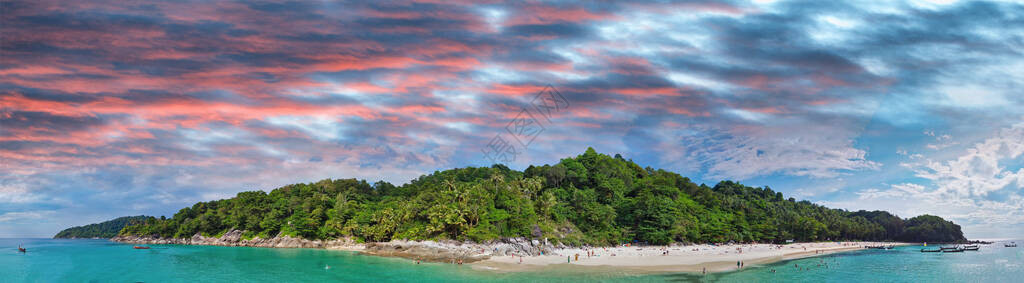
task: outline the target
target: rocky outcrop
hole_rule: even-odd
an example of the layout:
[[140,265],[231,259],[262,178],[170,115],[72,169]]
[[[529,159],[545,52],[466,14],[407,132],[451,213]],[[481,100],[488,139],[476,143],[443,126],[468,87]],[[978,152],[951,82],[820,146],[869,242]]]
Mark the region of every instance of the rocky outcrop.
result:
[[492,251],[493,249],[492,255],[518,255],[535,256],[540,255],[543,253],[551,253],[552,250],[559,247],[552,246],[546,239],[543,242],[537,239],[532,240],[524,238],[504,238],[506,239],[495,240],[488,243],[487,245]]
[[486,253],[486,249],[480,248],[479,246],[468,244],[445,243],[430,241],[416,241],[394,240],[387,242],[371,243],[367,244],[363,253],[367,254],[380,256],[399,257],[436,262],[442,262],[461,261],[468,263],[487,259],[491,256]]
[[190,238],[169,238],[138,236],[124,236],[120,235],[111,239],[111,241],[118,242],[136,244],[166,244],[199,245],[227,246],[246,247],[289,248],[320,248],[349,247],[357,244],[350,239],[342,239],[325,241],[317,240],[310,240],[286,236],[279,236],[265,239],[257,237],[252,239],[242,239],[241,236],[244,231],[232,230],[219,237],[206,237],[199,234],[198,233]]
[[505,256],[509,255],[532,256],[549,253],[556,248],[546,241],[532,240],[524,238],[509,238],[480,243],[453,241],[419,241],[397,240],[360,244],[350,239],[341,239],[324,241],[318,240],[311,240],[286,236],[280,236],[264,239],[259,237],[247,240],[241,237],[244,231],[232,230],[219,237],[207,237],[197,234],[190,238],[169,238],[134,236],[116,236],[110,241],[134,244],[166,244],[250,247],[285,248],[316,248],[358,250],[365,254],[380,256],[398,257],[436,262],[451,262],[460,260],[467,263],[488,259],[492,256]]
[[439,262],[448,262],[454,260],[461,260],[466,263],[489,259],[492,256],[506,256],[510,255],[525,256],[534,256],[552,252],[555,247],[546,241],[532,240],[524,238],[508,238],[481,243],[450,241],[416,241],[394,240],[388,242],[368,243],[363,253],[382,256],[389,256]]

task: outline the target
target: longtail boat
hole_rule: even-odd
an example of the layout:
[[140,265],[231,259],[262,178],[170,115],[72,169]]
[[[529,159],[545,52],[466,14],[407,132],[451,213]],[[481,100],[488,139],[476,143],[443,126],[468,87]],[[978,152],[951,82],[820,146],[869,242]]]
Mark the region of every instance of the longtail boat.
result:
[[137,249],[150,249],[150,247],[146,246],[135,246],[132,248]]
[[921,249],[921,252],[940,252],[943,250],[941,249],[937,249],[931,250],[925,249]]
[[19,245],[18,250],[18,251],[22,253],[26,253],[27,252],[26,248],[22,247],[22,245]]

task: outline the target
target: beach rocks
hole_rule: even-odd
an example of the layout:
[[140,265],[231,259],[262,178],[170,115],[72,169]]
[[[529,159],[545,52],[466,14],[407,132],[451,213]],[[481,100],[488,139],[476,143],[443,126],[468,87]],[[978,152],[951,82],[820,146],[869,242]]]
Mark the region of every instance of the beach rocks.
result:
[[455,241],[451,240],[427,241],[394,240],[387,242],[368,243],[364,245],[356,243],[350,238],[324,241],[320,240],[311,240],[280,235],[265,239],[257,237],[252,239],[242,239],[244,231],[232,230],[219,237],[207,237],[197,233],[189,238],[164,238],[148,236],[116,236],[110,241],[135,244],[171,244],[284,248],[333,248],[351,250],[359,250],[363,253],[372,255],[398,257],[436,262],[462,262],[469,263],[488,259],[492,256],[533,256],[552,253],[555,248],[545,239],[541,241],[536,239],[518,238],[508,238],[482,243],[475,243],[471,241]]
[[554,248],[548,244],[546,240],[543,244],[538,240],[531,240],[524,238],[504,238],[506,239],[496,240],[485,245],[487,250],[491,251],[491,255],[500,256],[508,255],[531,256],[539,255],[543,252],[548,253]]
[[448,262],[461,260],[466,263],[489,259],[490,255],[485,254],[476,244],[465,244],[443,243],[431,241],[420,241],[422,242],[399,240],[394,240],[389,242],[368,243],[362,253],[373,255],[399,257],[436,262]]
[[437,242],[433,241],[417,241],[393,240],[388,242],[372,243],[367,244],[363,253],[382,256],[390,256],[438,262],[449,262],[461,260],[466,263],[489,259],[493,256],[507,256],[511,255],[522,256],[534,256],[552,252],[554,248],[548,244],[546,240],[542,243],[540,240],[521,238],[506,238],[478,244],[468,241],[464,242],[445,240]]
[[145,236],[118,236],[111,239],[111,241],[118,242],[136,244],[172,244],[195,245],[233,246],[256,247],[283,248],[321,248],[344,247],[351,246],[355,244],[351,239],[342,239],[326,241],[301,239],[288,236],[278,236],[271,238],[265,239],[257,237],[247,240],[241,238],[244,231],[236,230],[232,230],[219,237],[206,237],[198,233],[189,238],[165,238]]

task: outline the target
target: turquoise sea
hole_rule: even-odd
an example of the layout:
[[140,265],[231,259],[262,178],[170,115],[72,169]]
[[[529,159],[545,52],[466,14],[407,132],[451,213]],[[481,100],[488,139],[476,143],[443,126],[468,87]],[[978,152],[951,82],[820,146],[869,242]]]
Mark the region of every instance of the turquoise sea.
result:
[[[417,265],[410,260],[357,255],[351,252],[310,249],[285,249],[199,246],[155,245],[149,250],[134,250],[131,245],[114,243],[104,240],[0,239],[0,282],[322,282],[326,281],[363,282],[575,282],[581,281],[632,282],[1024,282],[1024,248],[1006,248],[999,244],[984,246],[977,252],[951,253],[920,253],[920,246],[900,247],[894,250],[863,250],[781,262],[763,266],[751,266],[739,271],[704,276],[689,274],[668,274],[646,275],[576,269],[525,273],[502,273],[474,270],[467,266],[431,263]],[[17,253],[18,243],[28,247],[28,254]]]

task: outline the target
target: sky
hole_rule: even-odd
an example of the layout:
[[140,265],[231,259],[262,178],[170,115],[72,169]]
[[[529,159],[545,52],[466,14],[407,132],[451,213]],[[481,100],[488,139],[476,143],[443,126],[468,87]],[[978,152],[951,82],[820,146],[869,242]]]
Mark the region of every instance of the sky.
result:
[[529,165],[549,164],[583,153],[588,146],[608,155],[620,154],[642,165],[674,171],[708,186],[727,179],[758,187],[766,186],[790,196],[845,210],[887,210],[905,218],[931,213],[961,224],[967,238],[1012,238],[1024,235],[1024,16],[1024,3],[956,1],[688,1],[684,2],[456,1],[101,1],[3,0],[0,16],[0,237],[49,237],[64,228],[130,215],[168,215],[196,202],[228,198],[241,191],[270,190],[283,185],[333,178],[354,178],[402,184],[421,175],[450,168],[504,163],[519,171]]

